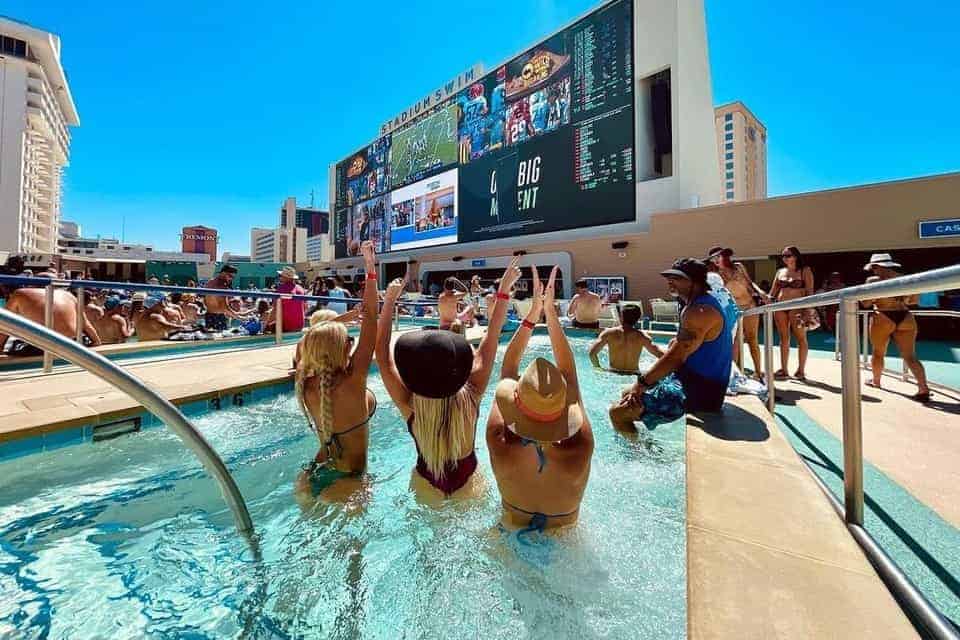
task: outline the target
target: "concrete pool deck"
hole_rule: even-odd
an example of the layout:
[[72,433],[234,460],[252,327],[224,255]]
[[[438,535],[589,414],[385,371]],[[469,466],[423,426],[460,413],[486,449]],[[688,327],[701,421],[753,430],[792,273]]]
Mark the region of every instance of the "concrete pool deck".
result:
[[757,397],[731,398],[722,415],[687,419],[687,543],[688,637],[692,639],[739,638],[909,638],[918,636],[804,465]]

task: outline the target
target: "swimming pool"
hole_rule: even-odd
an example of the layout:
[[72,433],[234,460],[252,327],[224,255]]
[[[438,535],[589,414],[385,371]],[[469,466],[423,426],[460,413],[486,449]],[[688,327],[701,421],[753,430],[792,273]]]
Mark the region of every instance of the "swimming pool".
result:
[[[496,528],[500,505],[482,433],[492,396],[492,384],[482,403],[476,450],[488,487],[483,499],[433,508],[420,504],[408,487],[416,453],[404,424],[375,374],[369,380],[382,405],[372,422],[368,482],[346,505],[319,503],[307,513],[293,500],[292,485],[300,469],[315,453],[316,445],[291,395],[198,417],[194,421],[227,462],[247,500],[262,545],[263,563],[256,564],[211,481],[173,434],[161,428],[0,463],[5,485],[0,502],[0,636],[65,638],[142,637],[524,638],[529,636],[587,638],[678,638],[686,634],[684,422],[663,425],[632,441],[611,432],[605,407],[629,379],[591,369],[586,354],[589,338],[571,338],[597,444],[579,526],[555,536],[506,534]],[[547,336],[533,336],[525,360],[551,355]]]

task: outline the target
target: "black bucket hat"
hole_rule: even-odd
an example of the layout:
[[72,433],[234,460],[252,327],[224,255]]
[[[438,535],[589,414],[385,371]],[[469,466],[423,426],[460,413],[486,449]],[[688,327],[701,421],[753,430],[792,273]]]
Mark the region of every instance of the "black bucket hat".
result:
[[397,340],[394,346],[394,357],[399,375],[409,390],[418,395],[429,398],[446,398],[455,395],[466,383],[472,371],[474,356],[472,347],[462,335],[449,331],[427,328],[402,334]]

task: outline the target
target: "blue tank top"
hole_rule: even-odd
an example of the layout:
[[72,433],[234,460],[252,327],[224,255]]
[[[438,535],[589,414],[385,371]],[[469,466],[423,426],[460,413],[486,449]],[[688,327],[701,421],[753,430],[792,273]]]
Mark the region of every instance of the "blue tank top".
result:
[[704,341],[698,349],[688,357],[682,368],[706,378],[727,384],[731,373],[733,346],[731,336],[732,328],[729,324],[728,315],[720,302],[714,297],[708,294],[704,294],[693,300],[690,304],[694,305],[698,304],[708,306],[716,309],[723,319],[723,329],[713,341]]

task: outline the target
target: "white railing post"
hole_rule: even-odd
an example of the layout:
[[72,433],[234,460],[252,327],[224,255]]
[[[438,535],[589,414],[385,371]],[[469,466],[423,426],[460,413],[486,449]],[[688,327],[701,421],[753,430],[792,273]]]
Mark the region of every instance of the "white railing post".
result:
[[85,296],[84,287],[79,287],[76,292],[77,304],[76,342],[82,344],[82,339],[84,331],[85,307]]
[[767,404],[769,411],[773,414],[775,410],[775,406],[776,402],[775,397],[774,374],[775,369],[774,364],[773,334],[774,330],[773,313],[767,311],[764,315],[764,356],[765,378],[768,393]]
[[870,314],[862,314],[862,332],[861,336],[862,354],[862,364],[864,368],[869,368],[871,365],[870,361],[871,357],[870,332]]
[[282,296],[275,299],[274,313],[275,323],[275,341],[278,345],[282,343],[283,336],[282,319],[283,317]]
[[[45,291],[44,320],[44,326],[53,331],[54,284],[51,283],[46,286]],[[45,349],[43,352],[43,360],[42,369],[43,373],[49,373],[52,371],[53,359],[54,354],[50,351]],[[82,318],[78,318],[76,322],[82,322]]]
[[399,332],[400,326],[399,300],[399,298],[394,305],[394,330]]
[[858,346],[857,333],[858,301],[851,299],[841,298],[839,313],[841,325],[841,375],[844,467],[843,472],[845,495],[845,518],[847,523],[862,525],[864,504],[860,372],[860,368],[857,357]]
[[734,360],[741,372],[743,371],[743,340],[744,342],[743,333],[743,317],[741,314],[737,320],[734,344]]
[[835,361],[840,361],[841,357],[840,338],[840,330],[839,311],[839,307],[835,316],[834,325],[835,323],[835,344],[834,357]]

